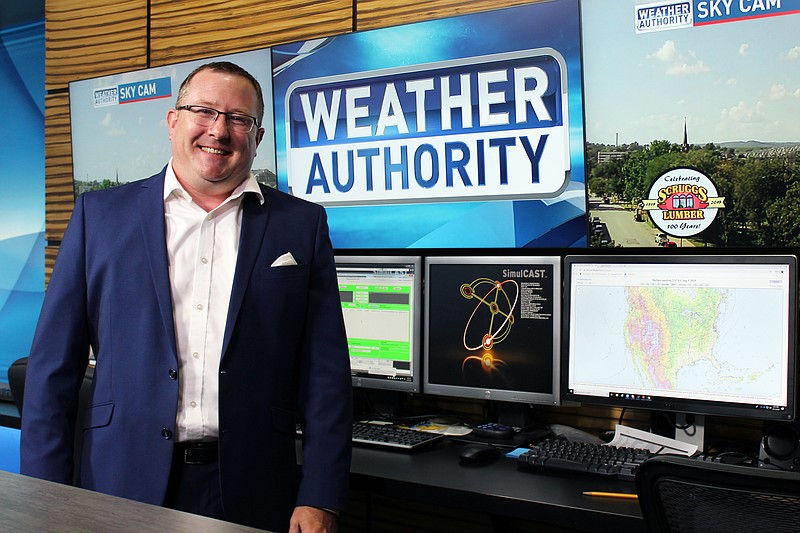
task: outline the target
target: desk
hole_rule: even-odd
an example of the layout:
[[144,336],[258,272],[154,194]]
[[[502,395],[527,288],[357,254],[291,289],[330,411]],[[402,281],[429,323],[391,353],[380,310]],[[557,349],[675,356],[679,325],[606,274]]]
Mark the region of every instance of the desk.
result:
[[446,442],[433,448],[411,454],[364,447],[354,447],[351,474],[351,488],[398,499],[484,512],[496,517],[510,517],[582,531],[637,532],[647,530],[637,501],[583,496],[582,491],[636,492],[633,483],[559,472],[549,473],[532,473],[519,470],[514,460],[503,457],[484,466],[466,466],[459,464],[458,456],[459,444]]
[[98,493],[70,486],[0,471],[0,529],[7,531],[30,532],[53,531],[79,531],[104,532],[129,531],[161,533],[168,531],[172,533],[243,533],[261,531],[256,529]]

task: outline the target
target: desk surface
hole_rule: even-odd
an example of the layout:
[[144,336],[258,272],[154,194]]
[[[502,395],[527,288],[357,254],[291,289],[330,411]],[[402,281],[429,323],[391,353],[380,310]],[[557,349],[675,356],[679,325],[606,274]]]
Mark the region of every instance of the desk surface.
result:
[[69,486],[11,473],[0,472],[0,529],[7,531],[31,532],[50,531],[80,531],[103,532],[119,531],[193,533],[200,531],[214,533],[242,533],[260,531],[256,529],[107,495]]
[[395,498],[423,502],[436,502],[444,506],[476,510],[500,516],[514,517],[584,531],[645,531],[646,527],[637,501],[584,496],[582,491],[635,492],[634,483],[567,473],[533,473],[519,469],[515,460],[503,457],[486,465],[474,466],[461,465],[458,459],[459,443],[446,442],[433,448],[411,454],[359,446],[354,448],[351,476],[351,487]]

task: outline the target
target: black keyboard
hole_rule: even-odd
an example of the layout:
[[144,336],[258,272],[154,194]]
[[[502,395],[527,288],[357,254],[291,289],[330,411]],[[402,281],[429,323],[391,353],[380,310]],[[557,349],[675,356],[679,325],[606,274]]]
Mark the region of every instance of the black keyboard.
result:
[[561,439],[546,439],[518,457],[518,461],[525,469],[578,472],[600,476],[606,476],[628,481],[633,481],[639,465],[654,454],[644,449],[613,446],[569,441]]
[[353,422],[353,437],[352,441],[354,444],[371,445],[409,451],[415,450],[435,444],[444,439],[444,435],[408,429],[391,424],[378,424],[363,422]]

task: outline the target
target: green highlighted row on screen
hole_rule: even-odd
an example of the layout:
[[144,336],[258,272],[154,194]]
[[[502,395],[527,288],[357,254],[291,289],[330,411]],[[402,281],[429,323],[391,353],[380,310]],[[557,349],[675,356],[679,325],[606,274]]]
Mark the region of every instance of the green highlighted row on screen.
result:
[[394,360],[395,361],[410,361],[410,342],[380,340],[374,339],[348,339],[348,347],[350,355],[354,357]]

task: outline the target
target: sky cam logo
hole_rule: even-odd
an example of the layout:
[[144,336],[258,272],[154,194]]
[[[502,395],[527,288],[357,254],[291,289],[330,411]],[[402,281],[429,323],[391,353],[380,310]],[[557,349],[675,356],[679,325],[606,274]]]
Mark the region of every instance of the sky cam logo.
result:
[[718,210],[724,207],[724,197],[718,197],[716,187],[709,177],[696,170],[688,168],[675,168],[666,172],[656,179],[651,187],[648,198],[643,202],[642,207],[649,212],[654,224],[667,234],[678,237],[687,237],[697,235],[709,227],[715,218]]
[[94,108],[102,107],[171,97],[172,93],[171,82],[171,77],[163,77],[161,78],[138,81],[119,85],[114,87],[110,87],[95,89],[93,92]]

